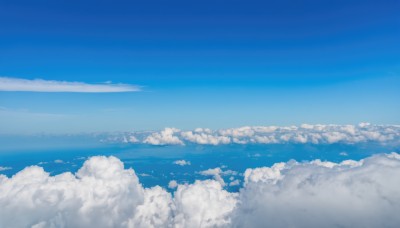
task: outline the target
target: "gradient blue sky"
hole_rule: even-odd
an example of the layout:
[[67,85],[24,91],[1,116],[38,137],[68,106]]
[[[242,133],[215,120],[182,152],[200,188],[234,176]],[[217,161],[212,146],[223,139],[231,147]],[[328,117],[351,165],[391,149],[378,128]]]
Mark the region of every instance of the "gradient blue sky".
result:
[[52,133],[158,129],[169,126],[187,129],[199,127],[221,128],[248,125],[283,125],[307,123],[326,123],[351,124],[365,121],[380,124],[400,124],[400,1],[329,1],[325,0],[301,1],[186,1],[35,1],[1,0],[0,5],[0,77],[101,83],[109,81],[143,86],[142,92],[114,93],[70,93],[0,92],[0,133],[20,134],[43,132]]

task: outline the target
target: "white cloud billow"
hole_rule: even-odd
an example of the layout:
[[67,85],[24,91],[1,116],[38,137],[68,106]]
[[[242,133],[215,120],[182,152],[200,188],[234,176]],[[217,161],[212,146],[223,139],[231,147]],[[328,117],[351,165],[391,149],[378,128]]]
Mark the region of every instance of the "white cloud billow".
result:
[[34,80],[17,78],[5,77],[0,77],[0,91],[14,91],[37,92],[68,92],[91,93],[103,93],[126,92],[136,92],[141,90],[139,86],[126,84],[113,84],[109,83],[101,84],[92,84],[80,82],[76,82],[60,81],[51,80],[33,79]]
[[391,142],[400,143],[400,125],[374,125],[367,123],[361,123],[357,125],[319,125],[321,124],[314,125],[304,124],[300,126],[281,127],[273,126],[247,126],[239,128],[224,129],[215,131],[205,128],[199,128],[192,131],[184,131],[174,128],[167,128],[160,132],[155,132],[145,138],[144,143],[156,145],[171,145],[176,144],[183,145],[186,143],[190,143],[206,145],[217,145],[234,143],[237,144],[271,144],[294,143],[302,144],[306,143],[319,144],[325,144],[342,143],[349,144],[354,143],[373,142],[386,143]]
[[155,132],[148,136],[143,142],[146,143],[153,145],[183,145],[184,143],[175,135],[174,134],[180,131],[180,130],[173,128],[165,128],[163,131],[159,132]]
[[395,213],[400,209],[400,195],[396,194],[400,186],[400,162],[399,154],[377,155],[358,162],[354,161],[346,161],[339,164],[330,164],[318,162],[302,163],[292,162],[278,164],[271,168],[250,169],[245,172],[245,186],[240,193],[240,204],[235,212],[233,223],[239,227],[261,227],[265,224],[275,227],[399,227],[400,219]]
[[193,143],[202,144],[216,145],[223,144],[228,144],[232,141],[229,137],[217,135],[213,135],[209,129],[206,129],[204,132],[203,129],[197,129],[193,132],[191,131],[181,132],[181,136],[183,139]]
[[[178,185],[175,181],[170,187],[177,188],[173,194],[158,186],[147,188],[142,187],[133,169],[124,169],[122,162],[114,157],[91,157],[76,174],[66,172],[52,177],[40,167],[31,165],[10,178],[0,174],[0,227],[148,227],[331,227],[399,227],[400,196],[397,192],[400,188],[400,153],[375,155],[360,161],[349,160],[339,163],[327,162],[318,160],[302,163],[292,161],[285,163],[278,163],[271,167],[264,167],[253,169],[247,169],[244,175],[244,187],[237,193],[232,193],[225,190],[219,182],[214,180],[196,181],[191,184]],[[224,172],[207,171],[208,174]]]

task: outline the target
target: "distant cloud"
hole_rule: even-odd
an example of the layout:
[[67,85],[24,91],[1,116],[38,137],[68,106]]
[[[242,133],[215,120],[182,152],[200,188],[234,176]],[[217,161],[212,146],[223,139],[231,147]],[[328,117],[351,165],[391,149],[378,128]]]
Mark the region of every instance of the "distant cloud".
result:
[[205,170],[199,172],[200,175],[207,176],[211,176],[217,181],[222,185],[220,186],[226,186],[226,184],[222,176],[231,176],[238,175],[238,172],[231,170],[226,170],[224,171],[219,167],[211,169],[213,168]]
[[[211,145],[236,144],[283,144],[287,143],[302,144],[331,144],[338,143],[347,144],[373,142],[384,143],[400,143],[400,125],[375,125],[367,123],[361,123],[356,125],[315,124],[315,125],[303,124],[299,126],[277,127],[279,126],[248,126],[237,128],[215,130],[211,130],[206,128],[200,128],[190,131],[182,131],[176,128],[167,128],[158,132],[136,132],[128,133],[127,138],[131,133],[140,136],[133,142],[138,143],[143,143],[155,145],[181,145],[190,144]],[[343,152],[341,155],[346,156]]]
[[0,171],[4,171],[12,169],[11,167],[6,167],[0,166]]
[[68,92],[91,93],[104,93],[127,92],[136,92],[141,90],[139,86],[126,84],[113,84],[109,83],[101,84],[92,84],[80,82],[76,82],[60,81],[51,80],[33,79],[34,80],[17,78],[5,77],[0,77],[0,91],[5,91],[46,92]]
[[229,184],[229,186],[236,186],[240,185],[240,181],[238,180],[232,180]]
[[191,165],[191,162],[190,161],[182,160],[177,160],[173,162],[175,163],[174,164],[182,166],[189,165]]
[[179,129],[171,128],[165,128],[163,131],[159,132],[155,132],[148,136],[143,142],[148,144],[155,145],[183,145],[184,143],[175,135],[174,134],[180,131]]

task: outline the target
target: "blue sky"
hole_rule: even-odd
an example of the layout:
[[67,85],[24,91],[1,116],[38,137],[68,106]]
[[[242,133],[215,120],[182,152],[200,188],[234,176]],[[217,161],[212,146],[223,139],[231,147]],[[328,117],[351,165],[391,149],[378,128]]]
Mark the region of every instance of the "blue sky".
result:
[[222,128],[246,125],[283,125],[307,123],[356,123],[365,121],[381,124],[399,124],[400,106],[398,101],[400,84],[400,3],[395,1],[146,1],[0,1],[0,77],[62,81],[96,84],[107,82],[141,86],[141,92],[101,93],[56,93],[0,91],[0,133],[76,132],[158,129],[169,126],[187,129],[198,127]]

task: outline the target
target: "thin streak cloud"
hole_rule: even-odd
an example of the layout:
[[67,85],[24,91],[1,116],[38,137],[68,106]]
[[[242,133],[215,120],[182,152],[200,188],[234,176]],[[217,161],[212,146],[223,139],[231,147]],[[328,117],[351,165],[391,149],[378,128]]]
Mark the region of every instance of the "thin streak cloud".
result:
[[91,84],[82,82],[78,82],[58,81],[53,80],[33,79],[33,80],[17,78],[5,77],[0,77],[0,91],[9,91],[32,92],[65,92],[88,93],[105,93],[128,92],[137,92],[142,90],[139,86],[127,84],[113,84],[109,83],[105,84]]

